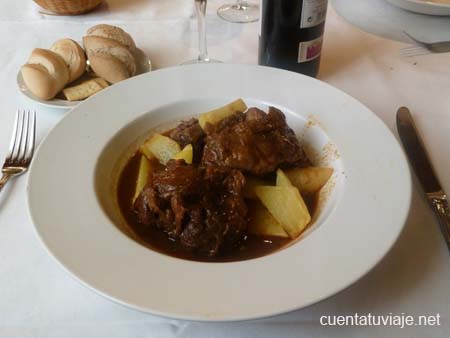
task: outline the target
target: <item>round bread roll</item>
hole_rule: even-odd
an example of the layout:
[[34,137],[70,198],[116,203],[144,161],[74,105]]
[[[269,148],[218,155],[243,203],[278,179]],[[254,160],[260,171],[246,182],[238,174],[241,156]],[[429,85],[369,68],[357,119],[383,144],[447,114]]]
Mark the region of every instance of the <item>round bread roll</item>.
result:
[[125,66],[129,75],[129,77],[134,76],[136,73],[136,63],[134,58],[127,49],[125,49],[122,47],[109,47],[111,48],[97,49],[93,51],[96,54],[108,54],[116,58],[122,62]]
[[84,52],[80,45],[76,42],[70,39],[60,39],[51,46],[50,50],[56,53],[61,56],[69,67],[70,76],[69,83],[77,79],[82,76],[86,69],[86,57]]
[[[114,40],[106,38],[94,36],[84,36],[83,39],[83,43],[85,48],[88,55],[89,60],[91,60],[91,56],[93,53],[100,54],[109,54],[117,58],[124,64],[128,71],[129,76],[134,76],[136,73],[136,68],[137,68],[135,59],[132,53],[125,47],[120,43]],[[91,62],[91,68],[99,75],[94,67]]]
[[129,34],[119,27],[114,26],[105,24],[99,24],[88,29],[87,34],[89,36],[94,36],[101,37],[114,40],[125,46],[132,52],[136,51],[136,46],[134,41]]
[[57,93],[57,89],[55,85],[55,79],[49,74],[47,69],[43,66],[38,64],[24,64],[21,69],[22,76],[27,87],[34,95],[40,98],[45,100],[49,100],[53,98]]
[[51,99],[56,96],[56,94],[62,90],[68,82],[70,77],[69,69],[62,57],[52,51],[44,49],[34,49],[26,65],[22,66],[21,71],[24,81],[27,87],[33,94],[42,99],[47,100]]
[[102,53],[92,52],[88,55],[89,57],[90,65],[96,74],[98,76],[104,79],[110,83],[116,83],[126,79],[130,77],[130,75],[127,68],[122,61],[108,53]]

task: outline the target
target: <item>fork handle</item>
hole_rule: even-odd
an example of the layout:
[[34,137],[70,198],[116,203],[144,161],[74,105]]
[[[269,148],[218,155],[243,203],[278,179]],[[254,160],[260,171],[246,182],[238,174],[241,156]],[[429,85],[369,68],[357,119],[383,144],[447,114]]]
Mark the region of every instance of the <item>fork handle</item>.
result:
[[12,176],[12,175],[7,173],[3,173],[2,177],[0,179],[0,192],[1,192],[3,188],[8,181]]

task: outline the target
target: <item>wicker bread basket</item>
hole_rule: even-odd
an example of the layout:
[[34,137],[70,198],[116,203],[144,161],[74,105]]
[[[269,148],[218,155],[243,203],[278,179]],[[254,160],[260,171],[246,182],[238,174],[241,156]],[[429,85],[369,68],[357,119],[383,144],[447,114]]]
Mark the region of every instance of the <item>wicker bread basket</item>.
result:
[[56,14],[63,15],[76,15],[85,13],[93,9],[103,2],[103,0],[33,0],[43,8]]

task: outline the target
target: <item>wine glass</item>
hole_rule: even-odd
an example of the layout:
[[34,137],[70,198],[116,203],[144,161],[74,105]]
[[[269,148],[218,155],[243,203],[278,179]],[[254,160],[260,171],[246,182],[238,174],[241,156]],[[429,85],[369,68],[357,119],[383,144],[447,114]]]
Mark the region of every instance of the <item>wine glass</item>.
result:
[[247,23],[257,21],[259,18],[259,6],[255,4],[251,4],[245,0],[236,0],[236,3],[232,4],[226,4],[219,8],[217,12],[220,17],[225,20],[230,22],[237,23]]
[[215,63],[220,62],[220,61],[209,58],[207,50],[206,24],[206,10],[207,0],[195,0],[195,6],[197,18],[198,25],[199,39],[199,55],[197,59],[187,61],[182,64]]

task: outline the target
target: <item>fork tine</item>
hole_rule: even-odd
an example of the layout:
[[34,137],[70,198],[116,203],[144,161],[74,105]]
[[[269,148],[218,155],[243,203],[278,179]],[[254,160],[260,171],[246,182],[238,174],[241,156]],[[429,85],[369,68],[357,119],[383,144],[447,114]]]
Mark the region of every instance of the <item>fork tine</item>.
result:
[[35,140],[36,120],[36,111],[34,110],[30,117],[30,122],[29,129],[28,127],[29,132],[27,135],[27,146],[24,160],[25,162],[29,162],[33,156],[35,144]]
[[432,53],[426,52],[421,52],[423,53],[419,53],[404,55],[401,57],[408,58],[412,58],[420,56],[430,55]]
[[401,49],[401,52],[407,52],[421,50],[427,49],[422,46],[414,45],[413,46],[405,47]]
[[401,56],[406,57],[413,55],[417,55],[415,54],[425,52],[424,50],[414,50],[412,51],[405,51],[400,53]]
[[9,149],[6,158],[8,160],[12,158],[12,156],[18,131],[19,119],[20,113],[18,109],[16,112],[14,127],[10,142]]
[[400,52],[401,56],[408,57],[419,55],[429,54],[430,52],[429,50],[423,47],[418,46],[417,48],[402,48]]
[[15,136],[15,141],[12,155],[10,159],[12,161],[16,161],[18,158],[20,150],[20,148],[22,140],[22,136],[24,128],[24,122],[25,114],[19,110],[19,123],[17,132]]
[[30,110],[24,111],[24,122],[21,141],[20,148],[17,160],[20,162],[23,162],[25,158],[28,139],[29,138],[30,118],[30,111],[28,111]]
[[414,44],[410,44],[412,45],[408,45],[400,49],[403,50],[407,50],[422,49],[426,49],[426,47],[422,45]]
[[13,160],[17,161],[17,162],[21,161],[23,153],[24,147],[24,143],[26,140],[27,125],[28,119],[27,112],[23,109],[22,116],[22,122],[21,131],[17,153]]
[[422,50],[424,51],[420,51],[408,53],[402,54],[403,57],[413,57],[418,56],[427,55],[431,54],[431,52],[426,50]]

